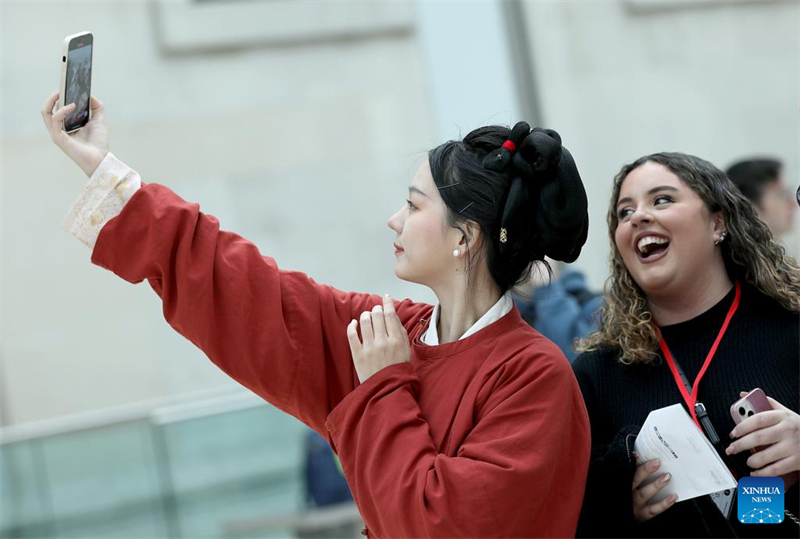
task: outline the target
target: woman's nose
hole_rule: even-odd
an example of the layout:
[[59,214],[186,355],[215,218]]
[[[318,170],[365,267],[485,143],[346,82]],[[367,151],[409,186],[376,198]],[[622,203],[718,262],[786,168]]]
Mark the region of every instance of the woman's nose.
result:
[[645,209],[637,208],[631,216],[631,223],[637,226],[641,224],[645,224],[651,222],[651,217],[649,213]]
[[402,229],[402,216],[403,210],[402,208],[399,210],[389,218],[387,222],[387,226],[394,231],[399,234]]

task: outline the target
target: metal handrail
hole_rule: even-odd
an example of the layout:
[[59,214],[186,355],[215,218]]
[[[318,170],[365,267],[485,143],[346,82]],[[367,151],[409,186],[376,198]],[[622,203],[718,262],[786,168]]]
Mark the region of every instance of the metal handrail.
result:
[[306,509],[288,514],[266,518],[236,520],[227,522],[223,525],[224,535],[232,535],[247,534],[286,529],[297,531],[310,531],[350,524],[362,524],[363,520],[354,502],[349,501],[325,507]]
[[[84,433],[126,425],[147,429],[156,474],[157,490],[153,498],[158,504],[163,524],[168,536],[179,538],[184,535],[178,509],[179,493],[174,489],[172,464],[167,435],[168,425],[265,406],[267,402],[248,390],[228,387],[165,399],[159,399],[122,406],[0,428],[0,452],[9,444],[27,442],[27,450],[35,460],[36,494],[42,508],[42,516],[37,518],[37,525],[49,526],[54,536],[57,519],[54,512],[52,488],[46,458],[41,446],[50,437],[68,434]],[[27,526],[28,524],[12,521],[11,526]],[[16,529],[5,523],[4,532]]]
[[141,421],[162,425],[180,421],[216,415],[232,411],[250,408],[267,404],[252,392],[241,389],[225,388],[192,393],[178,397],[158,399],[87,412],[4,427],[0,429],[0,446],[10,444],[55,436],[116,426]]

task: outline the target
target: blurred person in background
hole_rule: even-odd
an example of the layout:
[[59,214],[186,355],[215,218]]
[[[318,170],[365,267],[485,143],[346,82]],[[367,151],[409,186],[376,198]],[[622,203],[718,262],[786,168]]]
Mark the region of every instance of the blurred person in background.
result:
[[515,302],[524,320],[540,333],[554,342],[564,353],[569,360],[573,361],[578,355],[574,345],[577,339],[584,338],[598,329],[598,315],[603,299],[602,295],[589,289],[584,274],[576,269],[569,268],[559,271],[556,264],[552,275],[542,275],[532,279],[530,292],[516,297]]
[[742,160],[736,163],[729,168],[726,173],[731,180],[753,204],[761,220],[765,222],[775,237],[780,238],[792,230],[795,208],[792,191],[786,184],[782,164],[779,160],[767,158]]
[[[800,468],[800,417],[798,413],[800,338],[800,269],[775,239],[750,203],[720,170],[705,160],[679,153],[657,153],[624,166],[615,179],[608,214],[611,265],[600,328],[579,346],[585,351],[573,364],[590,416],[593,452],[578,535],[589,537],[741,537],[775,536],[798,537],[800,529],[792,518],[765,528],[740,523],[728,494],[715,496],[722,510],[709,495],[682,501],[673,494],[656,503],[649,503],[670,481],[670,476],[659,472],[658,459],[638,463],[633,449],[636,436],[650,412],[681,402],[699,428],[697,402],[702,403],[720,440],[714,447],[735,476],[781,476],[785,482],[785,508],[797,518],[799,502],[797,481]],[[773,409],[759,413],[735,425],[728,408],[748,390],[763,388]],[[749,450],[758,446],[767,446],[752,455]]]
[[324,507],[352,501],[352,495],[344,477],[340,462],[337,456],[333,453],[327,440],[313,430],[306,433],[305,440],[304,479],[305,496],[307,504],[312,507]]
[[[333,452],[326,439],[313,430],[309,430],[305,437],[305,456],[303,468],[303,480],[306,504],[310,508],[324,509],[334,507],[340,507],[344,504],[351,505],[353,498],[346,481],[339,459]],[[309,526],[296,530],[298,539],[312,539],[341,538],[351,535],[352,529],[352,523],[347,522],[333,525],[327,523],[314,526]]]
[[[40,111],[52,139],[91,179],[68,215],[64,227],[92,250],[92,262],[135,284],[146,279],[162,300],[165,319],[231,377],[324,436],[338,454],[354,498],[368,528],[364,535],[379,537],[566,537],[574,535],[584,490],[590,447],[588,418],[578,385],[563,352],[523,321],[508,291],[526,280],[534,264],[545,264],[544,258],[574,262],[586,240],[588,228],[586,193],[574,162],[557,133],[518,123],[512,128],[487,125],[431,150],[411,181],[408,201],[387,223],[395,235],[395,273],[399,278],[430,287],[439,299],[436,306],[365,294],[343,292],[317,283],[301,272],[280,270],[273,259],[262,255],[254,244],[235,234],[220,230],[219,222],[162,185],[142,182],[138,174],[110,153],[103,105],[93,97],[91,123],[72,136],[63,132],[62,121],[73,105],[53,110],[59,95],[53,94]],[[314,151],[315,138],[309,138],[303,151]]]

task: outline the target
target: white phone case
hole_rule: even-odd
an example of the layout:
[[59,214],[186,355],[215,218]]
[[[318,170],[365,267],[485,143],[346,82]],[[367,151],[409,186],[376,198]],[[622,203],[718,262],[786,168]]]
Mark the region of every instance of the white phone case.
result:
[[[87,31],[67,36],[64,40],[62,46],[62,58],[60,74],[59,96],[58,105],[58,109],[65,105],[66,82],[68,57],[69,53],[69,45],[72,40],[84,36],[91,35],[91,32]],[[89,106],[89,118],[91,121],[91,106]],[[76,131],[81,128],[77,128],[67,132],[71,133]],[[64,124],[62,121],[62,129],[66,129]]]

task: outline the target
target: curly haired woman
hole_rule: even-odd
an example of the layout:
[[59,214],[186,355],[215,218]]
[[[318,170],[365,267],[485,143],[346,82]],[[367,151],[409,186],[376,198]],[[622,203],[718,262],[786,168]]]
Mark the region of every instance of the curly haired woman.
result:
[[[735,476],[782,476],[786,484],[786,510],[797,516],[800,457],[800,418],[798,411],[800,268],[774,239],[749,202],[720,170],[706,160],[679,153],[656,153],[627,164],[615,178],[608,217],[611,244],[610,271],[600,329],[579,345],[585,352],[573,364],[589,413],[594,447],[578,536],[738,537],[773,535],[798,537],[798,525],[790,518],[770,527],[743,525],[729,510],[731,493],[679,501],[673,494],[656,503],[648,503],[670,480],[669,474],[658,474],[659,461],[637,462],[632,443],[650,411],[681,402],[698,425],[696,403],[701,402],[721,440],[715,447]],[[759,387],[769,396],[773,410],[758,413],[736,426],[728,409],[744,392]],[[749,449],[768,446],[753,454]],[[686,383],[677,373],[684,370]]]

